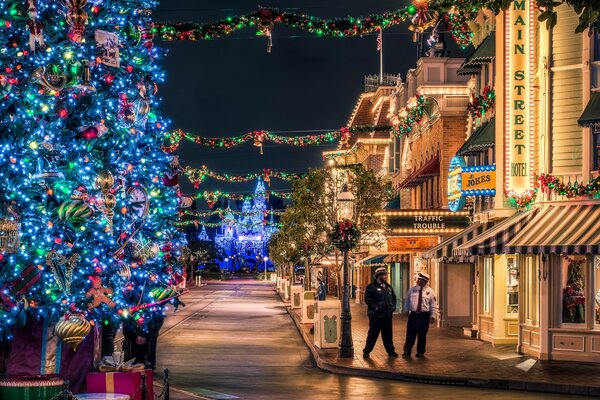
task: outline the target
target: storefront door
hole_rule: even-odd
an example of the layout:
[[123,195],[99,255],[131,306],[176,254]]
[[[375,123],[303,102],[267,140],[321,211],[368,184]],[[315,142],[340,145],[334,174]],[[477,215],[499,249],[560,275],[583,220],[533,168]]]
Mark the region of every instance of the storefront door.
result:
[[409,263],[405,262],[392,262],[391,265],[391,284],[394,290],[397,297],[397,311],[402,312],[404,298],[408,290],[410,282],[409,277]]

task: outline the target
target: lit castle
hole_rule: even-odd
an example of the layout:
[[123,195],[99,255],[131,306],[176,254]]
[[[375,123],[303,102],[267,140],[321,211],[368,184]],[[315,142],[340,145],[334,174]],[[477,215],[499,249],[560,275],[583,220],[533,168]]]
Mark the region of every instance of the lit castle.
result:
[[268,256],[268,241],[277,229],[274,225],[273,215],[270,216],[270,223],[266,225],[266,210],[265,187],[263,181],[259,179],[254,195],[253,201],[246,199],[243,204],[241,212],[236,217],[229,207],[224,217],[223,224],[215,237],[215,244],[217,248],[222,249],[227,258],[223,266],[226,269],[237,269],[243,266],[256,267],[260,270],[265,266],[263,257]]

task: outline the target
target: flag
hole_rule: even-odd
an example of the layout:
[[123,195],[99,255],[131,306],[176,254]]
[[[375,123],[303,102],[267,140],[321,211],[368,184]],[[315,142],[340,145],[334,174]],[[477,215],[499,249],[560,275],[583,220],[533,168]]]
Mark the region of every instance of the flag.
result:
[[382,30],[380,27],[379,32],[377,38],[377,51],[381,52],[382,50]]

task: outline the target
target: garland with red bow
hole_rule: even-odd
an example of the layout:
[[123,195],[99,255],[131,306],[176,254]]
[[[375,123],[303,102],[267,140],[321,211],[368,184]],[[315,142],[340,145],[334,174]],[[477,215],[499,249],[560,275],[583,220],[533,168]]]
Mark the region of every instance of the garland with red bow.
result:
[[340,250],[344,251],[353,249],[358,245],[361,235],[359,230],[357,226],[351,221],[346,219],[338,222],[335,225],[332,232],[330,234],[330,238],[334,246]]

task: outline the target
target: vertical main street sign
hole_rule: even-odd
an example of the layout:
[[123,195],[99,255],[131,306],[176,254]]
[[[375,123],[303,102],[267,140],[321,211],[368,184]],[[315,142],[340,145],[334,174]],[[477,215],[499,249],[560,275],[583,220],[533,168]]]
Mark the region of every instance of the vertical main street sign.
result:
[[509,9],[505,13],[505,116],[505,190],[508,196],[522,194],[533,190],[533,147],[534,119],[533,83],[534,29],[534,0],[513,0]]

